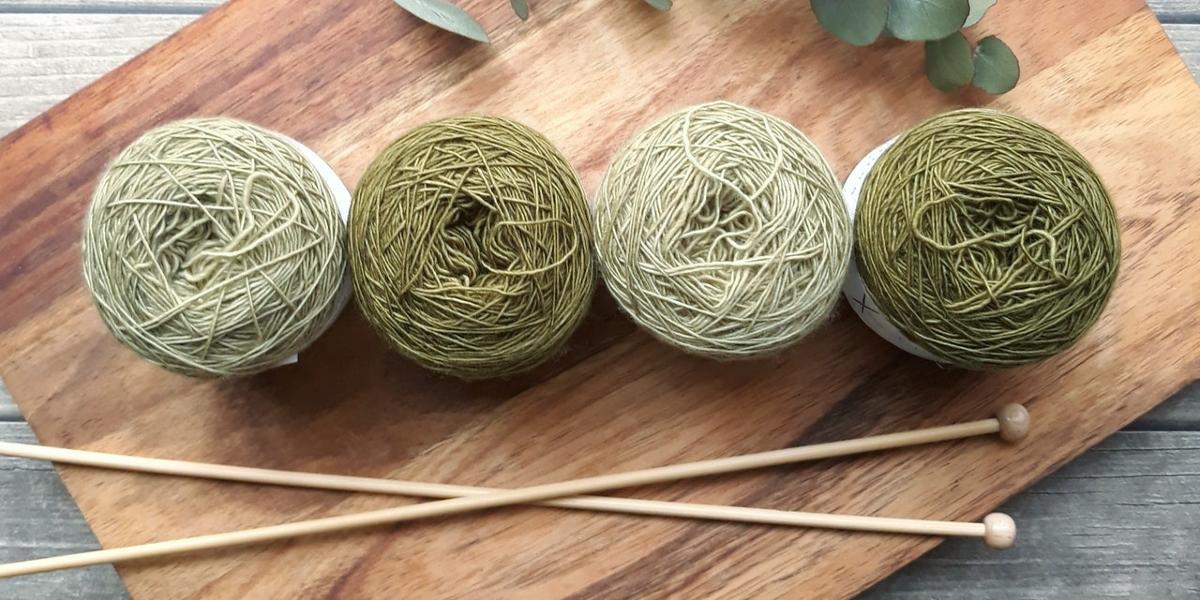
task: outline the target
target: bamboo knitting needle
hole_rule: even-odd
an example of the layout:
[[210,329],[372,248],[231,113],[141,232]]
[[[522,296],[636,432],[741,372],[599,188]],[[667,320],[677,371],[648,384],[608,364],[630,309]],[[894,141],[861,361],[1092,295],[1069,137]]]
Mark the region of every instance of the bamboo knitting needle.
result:
[[[177,460],[151,458],[0,441],[0,455],[117,470],[250,483],[339,491],[445,498],[485,494],[501,490],[491,488],[266,469]],[[854,440],[858,443],[876,441],[875,445],[858,451],[862,452],[913,445],[913,442],[888,443],[898,435],[924,434],[926,439],[917,443],[935,442],[999,432],[1004,439],[1013,443],[1024,437],[1028,429],[1028,412],[1019,404],[1010,404],[999,410],[995,418],[975,422],[898,434],[876,436]],[[576,502],[571,498],[547,501],[542,504],[564,508],[621,512],[615,505],[605,506],[592,500],[607,504],[614,497],[591,497],[586,505]],[[788,462],[796,462],[846,454],[821,453],[822,449],[844,442],[803,447],[811,458],[798,458]],[[782,451],[795,454],[799,447]],[[659,502],[673,506],[679,503]]]
[[[501,491],[497,489],[444,484],[263,469],[184,461],[147,458],[16,443],[0,442],[0,455],[120,470],[243,482],[330,490],[444,498],[479,495]],[[673,517],[798,526],[818,526],[813,522],[824,523],[823,515],[787,511],[590,496],[545,501],[544,505],[565,508]],[[1026,416],[1022,409],[1008,409],[1023,422]],[[1018,420],[1010,417],[1005,421],[1011,428]]]
[[[563,497],[683,479],[996,433],[1009,442],[1020,440],[1028,431],[1028,413],[1018,404],[1004,406],[995,418],[953,425],[648,469],[509,490],[470,489],[471,493],[446,500],[245,530],[0,565],[0,577],[4,577],[228,547],[460,513],[517,504],[544,502],[556,507],[610,509],[606,507],[580,505],[597,501],[648,504],[646,514],[746,521],[752,515],[759,522],[855,530],[982,538],[988,545],[1002,549],[1012,544],[1016,530],[1011,518],[995,512],[981,523],[932,521],[824,514],[686,504],[681,513],[679,504],[611,498],[567,498]],[[138,471],[354,491],[381,491],[379,482],[364,478],[285,472],[145,458],[118,457],[135,461]],[[71,462],[109,468],[128,468],[128,464],[118,465],[103,453],[88,453],[87,458],[65,449],[42,448],[43,452],[33,452],[22,445],[4,444],[5,452],[16,449],[23,457],[54,460],[51,455],[84,459]],[[421,495],[439,488],[461,488],[434,484],[419,484],[425,492],[400,492]],[[373,490],[361,490],[369,482]]]

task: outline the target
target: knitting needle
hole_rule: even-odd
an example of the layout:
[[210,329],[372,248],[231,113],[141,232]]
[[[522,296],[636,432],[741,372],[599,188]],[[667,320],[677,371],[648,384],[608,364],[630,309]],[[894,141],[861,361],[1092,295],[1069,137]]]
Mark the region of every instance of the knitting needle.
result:
[[[995,418],[954,425],[765,452],[599,476],[509,490],[484,490],[446,500],[266,527],[0,565],[0,577],[4,577],[228,547],[461,513],[509,505],[556,500],[552,505],[583,508],[578,502],[622,500],[641,503],[652,502],[610,498],[563,498],[569,496],[846,455],[996,433],[1008,441],[1018,441],[1028,432],[1028,414],[1021,405],[1010,404],[1002,408]],[[671,513],[650,512],[642,513],[728,519],[730,515],[753,515],[764,522],[852,530],[982,538],[990,547],[1010,547],[1015,537],[1015,527],[1010,517],[994,512],[981,523],[933,521],[809,513],[695,505],[683,509],[694,514],[680,515],[677,503],[655,503],[671,505]],[[193,476],[358,491],[362,478],[297,473],[283,474],[305,484],[283,483],[279,473],[266,470],[121,456],[139,463],[141,471],[180,474],[176,467],[185,466]],[[125,469],[100,457],[113,455],[90,456],[90,465]],[[20,456],[50,459],[48,454],[34,456],[29,451]],[[45,447],[48,452],[79,452]],[[421,484],[429,492],[435,484]]]
[[[501,490],[490,488],[264,469],[174,460],[167,460],[7,442],[0,442],[0,455],[111,469],[252,483],[341,491],[444,498],[481,495]],[[766,511],[736,507],[712,506],[606,497],[578,497],[546,501],[541,504],[563,508],[760,523],[808,525],[807,521],[790,523],[787,511]],[[998,431],[1010,441],[1016,441],[1024,436],[1028,428],[1028,413],[1019,405],[1014,404],[1003,407],[996,418],[979,422],[981,431],[991,433]],[[933,435],[931,441],[954,439],[948,435]],[[973,434],[959,425],[951,426],[967,436]],[[923,430],[928,436],[934,430]],[[994,420],[996,429],[989,426]]]
[[[108,469],[251,483],[340,491],[446,498],[491,493],[498,489],[456,485],[254,468],[208,463],[142,457],[0,441],[0,455]],[[1024,438],[1029,429],[1029,414],[1020,404],[1008,404],[1001,408],[994,418],[942,427],[792,448],[753,456],[780,455],[765,466],[814,460],[997,433],[1006,441],[1015,442]],[[584,506],[561,499],[544,503],[556,507],[602,510],[595,505]],[[853,450],[846,447],[851,443],[857,445]],[[606,501],[611,497],[597,498]]]
[[[0,455],[104,468],[254,483],[344,491],[445,498],[479,495],[501,491],[497,489],[396,480],[272,470],[173,460],[156,459],[16,443],[0,442]],[[807,515],[797,517],[793,512],[604,497],[578,497],[548,501],[542,504],[564,508],[783,525],[813,526]],[[1016,423],[1027,423],[1027,413],[1017,405],[1000,412],[1009,416],[1004,422],[1010,432]]]
[[[501,491],[490,488],[252,468],[206,463],[148,458],[0,441],[0,455],[111,469],[242,482],[329,490],[445,498],[479,495]],[[541,504],[557,507],[589,510],[777,524],[786,524],[787,516],[736,507],[720,507],[606,497],[581,497],[546,501]],[[1001,409],[996,418],[978,422],[979,430],[991,433],[998,431],[1009,441],[1016,441],[1024,436],[1028,428],[1028,414],[1021,405],[1012,404]],[[950,426],[959,433],[955,434],[943,428],[922,431],[933,441],[953,439],[952,435],[972,435],[976,424]],[[829,444],[807,447],[810,454]],[[877,445],[875,449],[899,446]]]

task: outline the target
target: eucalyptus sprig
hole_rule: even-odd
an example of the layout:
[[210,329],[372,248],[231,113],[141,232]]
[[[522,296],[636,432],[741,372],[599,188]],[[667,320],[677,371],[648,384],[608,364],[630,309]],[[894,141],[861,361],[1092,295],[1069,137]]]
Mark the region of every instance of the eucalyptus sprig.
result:
[[[397,5],[426,22],[442,29],[479,42],[490,43],[490,39],[481,25],[467,12],[447,0],[394,0]],[[527,0],[510,0],[511,7],[519,19],[526,20],[530,14]],[[672,0],[642,0],[648,5],[659,11],[668,11],[672,6]]]
[[[940,90],[949,91],[971,84],[991,94],[1002,94],[1012,89],[1019,79],[1019,63],[1010,48],[996,36],[984,37],[973,48],[961,31],[977,24],[998,0],[811,0],[811,6],[821,26],[845,42],[858,46],[869,45],[882,36],[890,36],[901,40],[925,42],[925,69],[929,81]],[[488,43],[490,39],[484,29],[471,15],[448,0],[394,0],[397,5],[430,24],[476,41]],[[522,20],[529,18],[528,0],[509,0],[513,11]],[[672,0],[641,0],[656,10],[665,11],[672,9]]]
[[950,91],[970,84],[992,94],[1003,94],[1016,86],[1020,73],[1018,60],[1010,48],[996,36],[989,36],[979,40],[973,51],[962,30],[976,25],[998,0],[811,0],[812,9],[821,26],[845,42],[858,46],[869,45],[884,35],[907,41],[923,41],[925,45],[925,71],[930,82],[939,90]]

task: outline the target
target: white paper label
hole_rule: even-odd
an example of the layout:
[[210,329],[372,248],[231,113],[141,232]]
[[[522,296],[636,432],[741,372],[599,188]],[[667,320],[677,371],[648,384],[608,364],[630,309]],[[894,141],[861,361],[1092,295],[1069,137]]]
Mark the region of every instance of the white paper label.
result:
[[[842,291],[854,311],[868,327],[895,346],[911,354],[932,361],[937,361],[936,357],[909,339],[879,310],[878,305],[861,278],[855,259],[851,260]],[[871,169],[881,156],[897,139],[893,138],[867,154],[853,169],[843,187],[843,198],[853,226],[862,187]]]
[[[351,199],[351,193],[329,165],[312,150],[299,142],[285,135],[277,133],[280,137],[293,145],[315,169],[331,191],[340,216],[344,225],[348,224]],[[352,284],[348,268],[334,298],[335,307],[327,320],[321,327],[317,337],[323,334],[337,319],[348,303],[352,293]],[[292,355],[281,360],[276,367],[298,362],[298,355]]]

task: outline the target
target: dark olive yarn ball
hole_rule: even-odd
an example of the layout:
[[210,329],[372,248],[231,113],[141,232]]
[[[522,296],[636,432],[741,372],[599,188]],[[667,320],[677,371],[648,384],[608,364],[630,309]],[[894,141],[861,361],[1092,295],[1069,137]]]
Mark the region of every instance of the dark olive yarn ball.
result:
[[1117,274],[1121,250],[1116,213],[1107,191],[1088,161],[1059,136],[1028,120],[993,110],[967,109],[934,116],[903,135],[878,160],[864,183],[855,223],[857,258],[863,280],[886,316],[914,342],[948,364],[971,369],[987,369],[1023,365],[1053,356],[1074,343],[1097,321],[1110,296]]
[[502,376],[530,369],[555,354],[586,313],[595,284],[588,211],[577,175],[559,151],[542,135],[512,120],[474,115],[439,120],[416,128],[394,142],[372,162],[354,193],[349,224],[349,251],[355,292],[360,309],[372,326],[393,348],[430,369],[468,379]]

